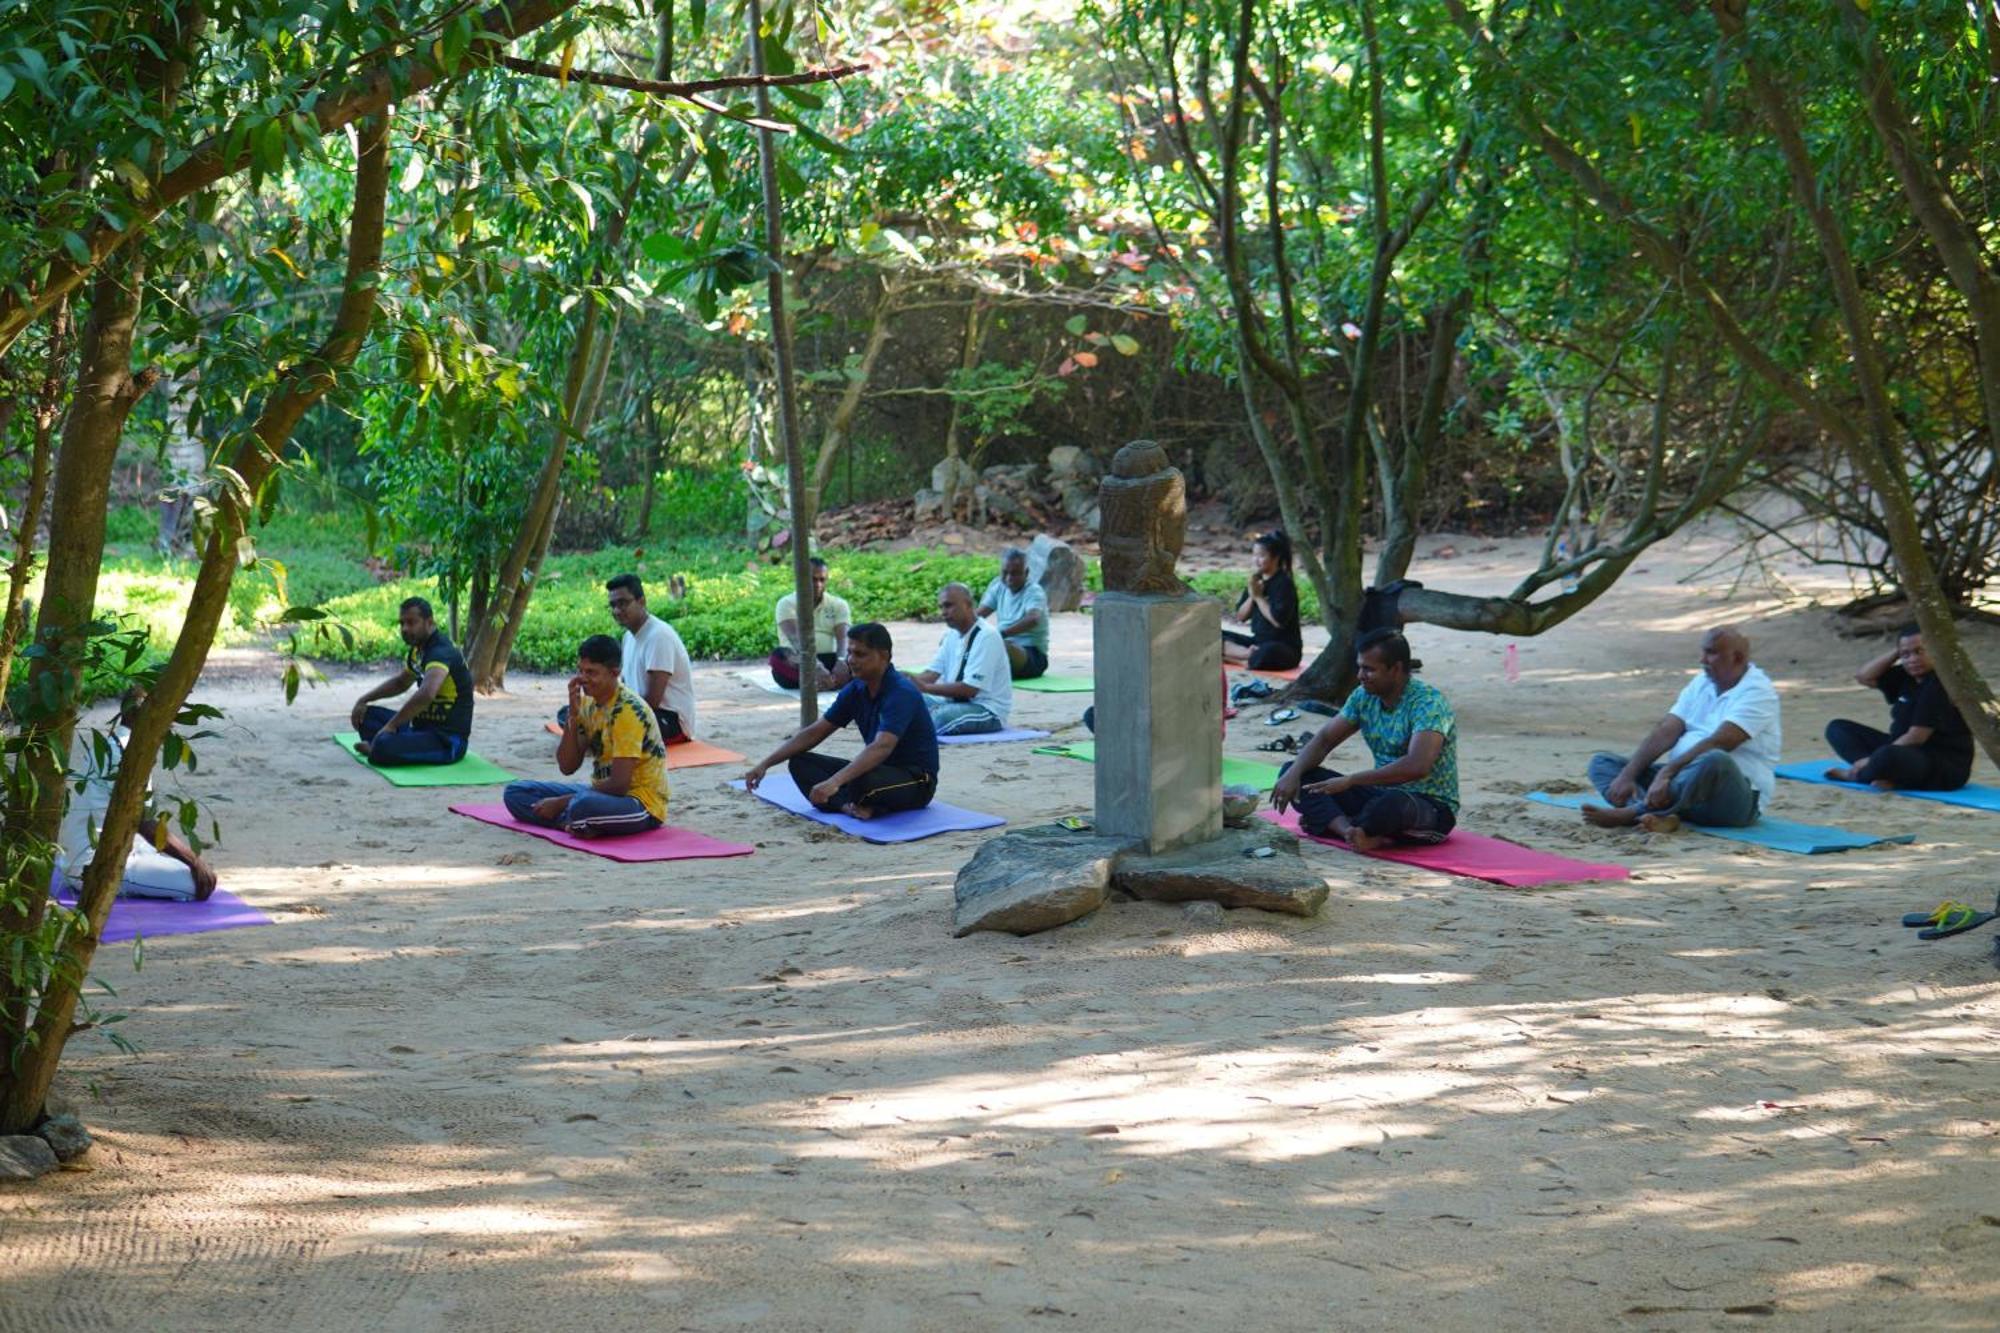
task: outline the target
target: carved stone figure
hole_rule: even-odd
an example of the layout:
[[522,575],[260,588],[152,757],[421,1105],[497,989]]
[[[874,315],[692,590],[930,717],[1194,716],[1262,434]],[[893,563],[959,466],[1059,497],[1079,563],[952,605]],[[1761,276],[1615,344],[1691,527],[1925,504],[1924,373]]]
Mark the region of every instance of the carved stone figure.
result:
[[1104,590],[1175,597],[1189,591],[1174,570],[1184,544],[1186,517],[1185,483],[1181,473],[1170,465],[1165,451],[1153,441],[1133,441],[1115,454],[1110,474],[1100,482],[1100,550]]

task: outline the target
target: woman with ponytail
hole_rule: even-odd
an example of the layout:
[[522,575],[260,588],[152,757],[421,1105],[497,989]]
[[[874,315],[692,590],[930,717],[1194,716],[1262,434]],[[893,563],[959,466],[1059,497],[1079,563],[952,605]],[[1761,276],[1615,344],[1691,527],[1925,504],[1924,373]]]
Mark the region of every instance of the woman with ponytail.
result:
[[1250,633],[1222,631],[1224,663],[1256,670],[1285,671],[1299,666],[1303,652],[1298,596],[1292,572],[1292,545],[1283,530],[1273,530],[1257,537],[1253,545],[1254,566],[1246,588],[1236,603],[1230,619],[1250,627]]

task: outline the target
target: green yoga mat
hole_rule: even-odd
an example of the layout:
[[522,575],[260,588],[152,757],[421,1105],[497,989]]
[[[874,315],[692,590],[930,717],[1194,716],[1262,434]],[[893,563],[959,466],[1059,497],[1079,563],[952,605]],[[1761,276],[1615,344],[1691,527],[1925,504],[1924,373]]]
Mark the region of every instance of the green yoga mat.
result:
[[371,764],[354,749],[360,738],[356,732],[339,732],[332,737],[347,754],[394,785],[401,787],[436,787],[493,785],[508,783],[514,779],[514,775],[472,752],[457,762],[447,765],[426,765],[379,767]]
[[[1279,775],[1280,767],[1262,762],[1224,756],[1222,763],[1222,781],[1224,785],[1246,785],[1265,792],[1271,791]],[[1095,757],[1095,741],[1084,741],[1061,745],[1037,746],[1033,752],[1093,762]]]
[[1015,690],[1042,693],[1078,693],[1094,691],[1094,681],[1091,677],[1052,675],[1046,675],[1032,679],[1015,681],[1011,684]]

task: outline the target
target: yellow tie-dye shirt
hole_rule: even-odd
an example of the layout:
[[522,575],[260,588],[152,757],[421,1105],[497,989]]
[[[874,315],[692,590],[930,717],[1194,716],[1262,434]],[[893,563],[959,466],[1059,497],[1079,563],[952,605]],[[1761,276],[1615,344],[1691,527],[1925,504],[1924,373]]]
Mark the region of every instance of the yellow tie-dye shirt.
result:
[[621,683],[609,704],[599,704],[587,694],[582,696],[575,718],[578,735],[593,763],[593,779],[600,781],[611,776],[613,760],[625,758],[638,760],[633,770],[628,794],[640,802],[651,816],[665,823],[669,793],[666,775],[666,751],[654,713],[646,702]]

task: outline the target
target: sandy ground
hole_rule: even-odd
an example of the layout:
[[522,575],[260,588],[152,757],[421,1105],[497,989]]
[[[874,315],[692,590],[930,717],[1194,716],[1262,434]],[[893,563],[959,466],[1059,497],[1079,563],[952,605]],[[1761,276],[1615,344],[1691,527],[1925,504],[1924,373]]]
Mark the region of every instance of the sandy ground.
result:
[[[277,916],[274,927],[168,940],[105,956],[138,1057],[80,1038],[63,1087],[100,1137],[84,1169],[0,1192],[0,1329],[941,1329],[1706,1328],[1990,1328],[2000,1321],[2000,983],[1991,931],[1920,945],[1894,919],[1946,896],[1989,896],[2000,817],[1785,783],[1778,814],[1920,837],[1916,848],[1795,858],[1700,836],[1599,835],[1517,794],[1578,776],[1593,747],[1634,742],[1686,679],[1703,626],[1740,618],[1785,694],[1788,758],[1814,757],[1828,717],[1876,710],[1846,679],[1869,646],[1837,638],[1825,610],[1758,590],[1678,581],[1722,546],[1704,537],[1648,562],[1599,607],[1520,650],[1521,680],[1505,680],[1500,641],[1417,630],[1416,647],[1459,710],[1468,827],[1633,865],[1631,882],[1513,891],[1314,849],[1335,893],[1318,920],[1233,912],[1216,928],[1169,907],[1124,902],[1046,936],[950,938],[951,879],[982,834],[880,849],[804,824],[725,788],[733,768],[678,773],[674,820],[760,847],[745,859],[622,867],[459,819],[445,809],[466,792],[394,790],[331,746],[359,676],[284,704],[271,679],[223,679],[202,694],[229,714],[191,786],[222,814],[224,883]],[[948,750],[942,796],[1029,824],[1089,806],[1091,769],[1008,745]],[[548,773],[557,679],[517,679],[513,696],[480,704],[477,748],[523,774]],[[713,664],[698,671],[707,739],[759,753],[785,730],[792,708]],[[1431,538],[1421,578],[1473,591],[1504,587],[1524,545]],[[1072,725],[1083,697],[1020,695],[1023,723]],[[1088,670],[1088,619],[1060,617],[1055,669]],[[1272,736],[1252,710],[1230,729],[1231,754]],[[936,628],[906,626],[907,660]],[[1989,670],[2000,637],[1974,631]]]

